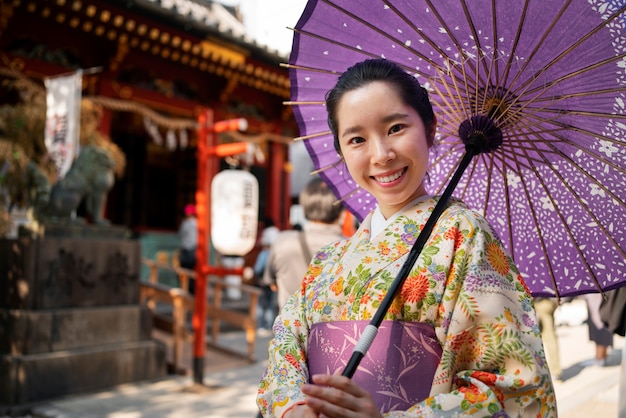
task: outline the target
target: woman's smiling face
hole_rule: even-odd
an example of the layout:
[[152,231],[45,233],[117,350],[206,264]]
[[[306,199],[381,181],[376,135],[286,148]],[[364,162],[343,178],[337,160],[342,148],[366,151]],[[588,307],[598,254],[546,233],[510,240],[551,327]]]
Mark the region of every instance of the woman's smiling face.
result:
[[414,199],[425,194],[424,178],[428,167],[428,143],[424,124],[418,113],[411,107],[403,102],[400,96],[390,84],[382,81],[374,81],[344,94],[337,105],[338,140],[343,157],[350,173],[357,183],[375,197],[384,217],[388,218]]

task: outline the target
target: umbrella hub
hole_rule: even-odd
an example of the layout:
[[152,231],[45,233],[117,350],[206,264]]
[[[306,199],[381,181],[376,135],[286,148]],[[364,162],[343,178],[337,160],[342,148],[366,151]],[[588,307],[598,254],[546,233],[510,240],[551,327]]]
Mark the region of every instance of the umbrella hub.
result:
[[472,95],[471,99],[471,109],[477,109],[479,113],[487,116],[502,123],[502,121],[509,121],[509,123],[516,121],[519,117],[518,112],[517,98],[509,91],[503,87],[490,86],[479,89],[476,95]]
[[495,151],[502,143],[503,137],[501,130],[490,117],[480,115],[476,115],[462,122],[459,127],[459,136],[465,145],[466,151],[475,154],[491,152]]

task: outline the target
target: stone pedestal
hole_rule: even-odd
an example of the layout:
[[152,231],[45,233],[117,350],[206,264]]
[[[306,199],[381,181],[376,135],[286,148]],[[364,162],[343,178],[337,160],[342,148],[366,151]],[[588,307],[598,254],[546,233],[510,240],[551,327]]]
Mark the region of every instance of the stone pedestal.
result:
[[0,405],[19,405],[67,395],[105,389],[123,383],[159,378],[166,374],[165,346],[151,338],[151,314],[138,303],[140,263],[140,247],[139,242],[123,238],[95,238],[86,233],[69,237],[55,236],[36,239],[28,238],[0,239]]

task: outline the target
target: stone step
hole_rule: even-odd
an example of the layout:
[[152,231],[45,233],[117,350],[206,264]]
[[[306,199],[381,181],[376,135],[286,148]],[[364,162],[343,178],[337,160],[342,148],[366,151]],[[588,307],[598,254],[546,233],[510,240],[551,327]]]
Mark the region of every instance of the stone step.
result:
[[119,343],[126,343],[150,339],[151,325],[151,314],[145,306],[137,305],[113,306],[85,308],[73,308],[31,311],[27,310],[12,310],[0,309],[0,354],[17,355],[25,355],[67,350]]
[[125,383],[152,380],[164,377],[166,373],[166,352],[163,343],[153,340],[133,342],[47,353],[18,356],[0,356],[0,406],[22,404],[76,394],[81,394],[108,388]]

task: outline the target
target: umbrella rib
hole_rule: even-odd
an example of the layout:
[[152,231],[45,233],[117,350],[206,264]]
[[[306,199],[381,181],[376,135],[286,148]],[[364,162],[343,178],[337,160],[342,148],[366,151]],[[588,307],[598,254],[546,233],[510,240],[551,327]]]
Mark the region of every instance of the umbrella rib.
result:
[[[521,35],[523,24],[525,22],[529,1],[525,0],[521,17],[520,22],[517,28],[516,35],[512,45],[512,49],[510,53],[504,70],[503,81],[501,85],[509,85],[507,82],[510,72],[513,67],[512,63],[515,56],[515,52],[517,49]],[[511,90],[507,87],[507,93]],[[493,40],[496,42],[497,38]],[[494,50],[494,55],[496,52]]]
[[[579,145],[562,136],[558,135],[558,132],[574,131],[588,136],[595,140],[596,139],[600,139],[618,146],[622,147],[626,146],[625,142],[575,126],[571,125],[567,125],[552,119],[541,118],[536,115],[529,115],[528,118],[534,118],[539,121],[534,125],[548,124],[552,124],[560,127],[560,129],[537,131],[538,133],[545,132],[551,133],[555,136],[556,140],[552,141],[543,140],[542,143],[559,142],[564,142],[573,147],[577,147]],[[626,170],[622,167],[607,159],[586,149],[580,148],[580,150],[589,154],[598,160],[620,172],[626,173]],[[509,135],[510,138],[517,135]],[[529,142],[538,142],[534,141],[529,139]]]
[[[498,61],[500,61],[495,57],[498,53],[498,47],[497,42],[498,38],[497,27],[497,13],[495,12],[496,8],[496,0],[492,0],[492,27],[493,33],[492,31],[493,47],[493,58],[491,61],[490,67],[495,67],[495,72],[496,76],[495,85],[499,86],[499,65]],[[490,79],[490,77],[487,78]]]
[[[467,84],[467,75],[465,72],[465,66],[462,64],[461,68],[463,75],[461,79],[465,88],[465,92],[469,92],[469,88]],[[456,98],[461,97],[461,90],[457,81],[457,77],[451,77],[454,85],[454,89],[457,93]],[[474,89],[476,90],[474,102],[478,104],[478,89]],[[465,119],[469,119],[469,116],[465,110]],[[476,109],[476,113],[478,113],[478,109]],[[472,109],[470,109],[471,114]]]
[[[454,116],[464,112],[465,109],[459,105],[459,100],[453,100],[449,101],[447,97],[455,97],[450,89],[450,86],[441,75],[441,74],[438,70],[438,74],[440,75],[441,82],[444,86],[448,95],[446,96],[434,82],[432,85],[432,87],[439,98],[440,97],[443,101],[445,106],[439,106],[439,109],[445,114],[449,115],[452,120],[456,119]],[[460,93],[456,84],[455,80],[453,78],[454,85],[456,89],[457,93]],[[469,117],[466,113],[465,118]]]
[[[417,33],[420,33],[426,42],[443,57],[447,56],[444,50],[441,49],[439,45],[426,36],[418,29],[416,25],[407,18],[405,13],[403,13],[399,10],[387,0],[383,0],[384,4],[391,10],[395,12],[397,16],[401,19]],[[445,23],[430,0],[426,0],[432,11],[453,42],[460,52],[461,48],[455,38],[451,36],[449,31]],[[441,67],[422,54],[405,45],[404,43],[400,42],[392,37],[395,40],[406,47],[417,55],[425,60],[437,68]]]
[[451,128],[452,122],[448,123],[444,121],[442,122],[438,117],[436,140],[437,145],[446,144],[462,145],[458,137],[458,133],[456,131],[452,131]]
[[[508,112],[507,116],[500,121],[502,124],[506,124],[509,120],[514,120],[521,115],[530,115],[522,111],[526,109],[532,109],[533,113],[546,112],[555,113],[561,115],[596,116],[605,119],[609,116],[613,118],[626,119],[626,115],[618,114],[613,114],[609,115],[605,112],[597,112],[579,111],[562,108],[552,108],[545,106],[538,109],[531,104],[549,102],[549,104],[553,104],[557,102],[567,100],[576,97],[587,97],[610,93],[620,93],[626,91],[626,88],[612,88],[593,91],[580,92],[561,96],[540,97],[538,96],[522,102],[518,99],[515,101],[523,104],[514,111]],[[509,109],[513,109],[512,105]]]
[[[405,43],[382,30],[378,27],[336,4],[329,0],[322,0],[323,2],[372,30],[374,32],[390,40],[407,49],[426,62],[436,68],[441,68],[438,64],[425,55],[409,47]],[[299,31],[302,33],[344,48],[367,55],[378,59],[379,55],[367,52],[360,48],[349,46],[344,43],[304,31]],[[395,7],[389,4],[387,0],[383,2],[400,17],[404,21],[417,31],[414,25],[407,21],[403,14],[398,11]],[[442,55],[446,54],[435,44],[432,41],[425,39],[431,46],[439,51]],[[410,69],[425,77],[429,79],[429,75],[418,70]],[[397,63],[408,69],[410,67]]]
[[290,105],[288,106],[297,105],[325,105],[325,101],[283,101],[283,105]]
[[325,171],[336,167],[345,162],[344,161],[343,159],[339,159],[339,160],[333,163],[328,165],[312,171],[310,174],[312,175],[316,175]]
[[[322,0],[327,4],[343,13],[364,25],[373,31],[398,44],[426,62],[429,65],[437,69],[443,70],[443,68],[429,57],[410,47],[400,40],[383,31],[377,27],[335,4],[328,0]],[[361,48],[354,47],[330,38],[297,28],[293,31],[301,36],[307,36],[345,49],[349,51],[355,52],[371,58],[379,58],[379,55],[368,52]],[[281,64],[285,67],[320,72],[334,75],[339,73],[333,71],[311,67],[301,66],[295,66],[292,64]],[[407,66],[398,62],[400,66],[427,79],[431,79],[431,75],[422,71]],[[426,37],[423,39],[443,55],[445,54],[433,41]],[[417,32],[417,28],[405,18],[403,14],[398,15],[402,19]],[[400,13],[391,5],[385,0],[386,5],[397,13]]]
[[[564,131],[573,130],[577,132],[585,134],[591,137],[601,139],[603,140],[619,146],[626,146],[626,144],[623,140],[619,140],[578,127],[570,125],[566,125],[560,122],[556,121],[552,119],[544,119],[534,116],[536,118],[546,123],[551,123],[561,127],[560,131]],[[596,155],[593,156],[597,158],[602,159],[604,163],[609,165],[617,170],[624,170],[624,168],[616,165],[609,160],[603,160],[603,157],[599,157]],[[578,146],[576,144],[566,139],[567,138],[558,137],[559,141],[563,141],[573,146]]]
[[327,135],[331,135],[331,131],[326,131],[322,132],[314,133],[307,135],[301,136],[293,138],[293,141],[299,141],[314,138],[323,136]]
[[[486,69],[487,73],[487,80],[491,81],[493,72],[495,72],[495,83],[493,83],[496,87],[500,87],[499,61],[497,58],[498,52],[497,39],[498,41],[497,24],[496,0],[492,0],[492,25],[493,31],[492,35],[493,39],[493,55],[489,65],[488,69]],[[491,113],[497,112],[503,104],[501,101],[496,107],[496,108],[489,111]],[[487,94],[483,94],[483,108],[486,108],[487,100]],[[514,51],[518,43],[514,43]]]
[[[565,154],[557,149],[553,144],[554,143],[562,142],[580,150],[594,159],[600,161],[604,164],[611,167],[622,174],[626,174],[626,170],[609,160],[607,160],[602,156],[584,148],[579,148],[577,144],[564,137],[554,133],[554,135],[558,141],[543,141],[541,142],[554,151],[552,152],[568,160],[569,163],[590,180],[622,206],[626,208],[626,202],[625,202],[602,184],[598,182],[596,178],[591,175],[575,161]],[[547,152],[547,150],[540,150],[535,147],[534,150],[538,152],[543,157],[543,161],[537,160],[539,162],[544,163],[548,160],[544,156]],[[527,151],[527,148],[517,147],[516,149]],[[527,143],[533,144],[535,141],[528,139]],[[537,134],[534,130],[533,135]],[[535,161],[534,157],[532,160]]]
[[[340,75],[340,73],[336,71],[325,69],[318,68],[307,66],[297,65],[289,63],[280,63],[280,67],[283,67],[289,69],[299,70],[303,70],[328,74],[336,75]],[[318,38],[322,40],[328,40],[313,34],[299,30],[296,30],[303,34],[305,33]]]
[[[453,155],[460,153],[459,148],[460,146],[464,152],[464,147],[460,144],[453,144],[457,146],[452,146],[439,156],[435,158],[431,166],[435,166],[439,165],[442,160],[448,156]],[[457,166],[451,165],[445,177],[447,179],[451,178]],[[435,194],[441,194],[447,184],[442,182],[436,190],[435,188]]]
[[[558,287],[556,279],[554,275],[552,264],[548,255],[546,244],[542,234],[538,233],[538,236],[542,251],[546,261],[548,265],[548,270],[557,298],[558,298],[560,293]],[[540,226],[535,208],[532,200],[531,200],[526,182],[523,176],[520,175],[519,177],[522,184],[522,188],[526,197],[526,199],[529,205],[530,213],[535,225],[538,232],[539,232]],[[514,154],[512,159],[519,164],[518,156]],[[527,158],[529,157],[525,152]]]
[[[491,163],[488,171],[487,184],[487,194],[484,205],[481,209],[483,214],[487,214],[488,201],[491,189],[491,179],[492,169],[494,168],[493,159],[493,154],[489,157],[484,153],[482,153],[477,156],[472,163],[472,167],[470,172],[466,172],[467,180],[463,189],[461,196],[460,195],[461,201],[465,199],[466,192],[470,189],[470,183],[477,169],[480,164],[479,158],[484,161],[481,163],[486,166],[489,165],[484,160],[488,158]],[[457,184],[457,191],[459,187]]]
[[[471,163],[471,169],[468,174],[467,172],[467,168],[466,171],[468,180],[465,184],[461,193],[460,198],[461,200],[465,200],[465,195],[467,191],[469,188],[469,184],[470,180],[473,176],[473,174],[476,170],[478,166],[478,159],[476,158],[475,157]],[[459,186],[457,183],[456,190],[457,188],[458,190]]]
[[483,211],[484,214],[487,214],[488,210],[492,187],[492,174],[495,167],[495,163],[494,161],[495,155],[491,152],[487,158],[487,154],[482,154],[480,158],[489,159],[489,166],[486,189],[486,193]]
[[335,204],[339,204],[344,202],[351,197],[358,193],[362,192],[364,190],[359,186],[357,184],[357,188],[347,194],[339,199],[338,200]]
[[[506,85],[512,86],[515,85],[516,81],[524,74],[527,67],[535,56],[553,29],[556,24],[562,17],[565,11],[571,2],[571,0],[567,0],[557,14],[550,24],[543,33],[541,37],[525,61],[521,68],[516,74],[512,81]],[[505,84],[507,81],[514,55],[514,50],[510,55],[505,80]],[[518,32],[517,37],[521,36],[521,32],[524,21],[520,21],[520,25],[518,27]],[[525,18],[528,5],[528,0],[525,0],[523,16]],[[534,80],[535,77],[531,77],[530,80]],[[518,41],[516,36],[516,46]],[[522,88],[525,84],[525,83],[522,84]],[[515,94],[518,96],[521,94]]]
[[575,110],[563,109],[542,108],[541,111],[546,112],[562,115],[569,115],[584,116],[595,117],[603,119],[611,118],[612,119],[626,119],[626,114],[608,114],[604,112],[596,112]]
[[[525,95],[532,94],[536,94],[532,98],[522,101],[520,96],[516,96],[515,100],[509,104],[509,109],[514,109],[513,105],[517,103],[522,103],[521,107],[515,109],[515,111],[507,112],[507,116],[500,121],[504,124],[517,117],[525,108],[532,108],[530,105],[534,103],[546,102],[555,103],[562,100],[567,100],[576,97],[586,97],[599,94],[614,93],[618,93],[623,92],[626,88],[622,87],[575,93],[564,95],[552,95],[547,97],[543,96],[544,93],[559,83],[568,79],[609,63],[626,57],[626,53],[619,55],[615,58],[608,59],[575,71],[563,76],[556,80],[544,85],[540,88],[535,88],[524,92]],[[572,112],[564,109],[565,110],[558,110],[559,113]],[[549,110],[547,107],[539,110]],[[615,115],[618,117],[625,117],[622,115]]]
[[[549,69],[587,40],[592,36],[605,27],[610,22],[618,17],[626,11],[626,5],[623,5],[620,9],[607,18],[586,34],[581,37],[574,43],[567,48],[566,48],[556,57],[546,64],[536,73],[525,81],[522,85],[528,87],[533,81],[537,79]],[[526,66],[530,61],[535,52],[534,50],[533,52],[526,62],[522,69],[518,73],[516,79],[523,73]],[[571,1],[571,0],[567,2],[567,3],[561,11],[562,12]],[[559,17],[560,19],[561,14],[560,12]],[[551,31],[552,26],[550,28]]]
[[[501,151],[505,156],[509,154],[515,155],[518,152],[524,151],[528,151],[529,149],[528,147],[514,146],[511,144],[507,144],[503,143],[501,146]],[[529,168],[532,164],[529,163],[541,163],[544,161],[531,156],[527,156],[528,164],[524,164],[518,161],[517,163],[517,167],[524,167]],[[509,167],[515,171],[516,166],[512,165]],[[509,152],[505,152],[508,148]]]
[[[371,58],[379,58],[379,56],[375,54],[371,53],[359,48],[350,46],[344,43],[307,31],[300,29],[295,29],[294,32],[300,35],[304,35],[335,45],[339,46],[348,50],[362,54]],[[375,27],[370,27],[374,30],[393,40],[398,41],[393,38],[382,32]],[[326,71],[319,69],[315,69],[320,72],[325,72],[331,74],[338,74],[337,72],[328,70]],[[354,18],[360,21],[367,25],[368,24],[357,17]],[[299,67],[302,69],[306,69],[307,67]],[[352,16],[349,12],[346,11],[346,13]],[[308,69],[313,69],[310,66]],[[424,76],[428,76],[425,73]],[[333,4],[332,6],[337,7]]]
[[[500,153],[501,159],[502,168],[501,172],[504,180],[505,185],[504,186],[505,206],[507,213],[507,219],[512,219],[511,208],[510,190],[508,182],[508,178],[506,170],[508,166],[508,163],[505,163],[505,158],[504,153]],[[513,237],[513,230],[512,225],[513,224],[509,223],[508,233],[509,237],[509,250],[512,258],[515,260],[515,251]]]
[[[556,210],[557,214],[569,236],[572,242],[576,243],[575,248],[581,258],[584,262],[598,290],[602,293],[602,289],[600,284],[580,248],[580,246],[567,224],[567,222],[560,211]],[[624,258],[626,258],[626,254],[621,248],[597,217],[589,209],[587,205],[582,205],[582,206],[590,217],[594,220],[595,224],[601,229],[603,233],[613,244],[619,251]],[[558,206],[545,183],[533,165],[533,171],[541,184],[553,207],[557,208]],[[545,164],[559,179],[564,186],[576,197],[576,193],[556,169],[546,160]]]
[[[412,29],[417,33],[421,34],[423,40],[426,42],[443,57],[449,58],[449,55],[441,49],[439,45],[418,29],[414,22],[411,22],[406,16],[406,14],[398,10],[394,5],[390,4],[388,0],[383,0],[385,4],[389,9],[394,11],[398,17],[402,20]],[[459,76],[454,75],[449,65],[443,67],[425,55],[395,38],[382,32],[383,35],[394,41],[426,62],[434,68],[448,74],[453,79]],[[446,32],[460,53],[460,55],[464,55],[461,47],[456,38],[452,36],[451,32],[437,11],[437,10],[430,0],[426,0],[433,13],[437,18],[442,27]],[[418,73],[428,79],[431,79],[431,75],[418,71]],[[472,67],[472,60],[465,60]],[[476,73],[476,69],[472,68],[475,73]]]
[[[485,55],[483,50],[481,46],[480,39],[477,32],[476,27],[471,17],[465,0],[461,2],[463,8],[466,19],[472,33],[473,38],[477,48],[479,58],[479,62],[482,62],[486,74],[490,73],[487,66],[485,63]],[[480,79],[479,69],[480,65],[476,65],[476,68],[473,68],[476,76],[476,80],[482,84],[486,84]],[[455,44],[461,53],[462,49],[456,38],[451,36]],[[492,9],[492,15],[496,15],[495,14]],[[447,26],[445,30],[448,30]],[[440,22],[442,20],[439,18]],[[429,0],[427,0],[429,4]]]
[[[544,92],[556,85],[573,77],[581,75],[585,73],[620,60],[626,57],[626,53],[622,53],[594,63],[585,67],[576,70],[564,75],[541,86],[527,91],[526,94],[533,94],[540,90]],[[619,91],[623,91],[624,87],[613,90],[608,88],[607,92]],[[566,95],[565,97],[576,97],[577,93],[575,93]],[[557,98],[561,96],[553,96]],[[539,100],[546,100],[544,99],[536,99]],[[551,95],[548,99],[552,97]]]
[[[616,88],[612,88],[596,90],[590,90],[582,92],[574,93],[569,93],[566,95],[552,95],[554,96],[536,98],[529,100],[528,103],[540,103],[548,101],[551,102],[556,102],[573,98],[577,98],[592,97],[594,96],[612,93],[621,93],[626,92],[626,87],[618,87]],[[611,114],[610,117],[615,116]],[[605,112],[605,116],[608,116]]]
[[[597,112],[581,111],[559,108],[555,109],[544,106],[545,107],[537,108],[530,106],[537,100],[534,98],[523,102],[518,99],[515,100],[523,105],[514,108],[512,104],[508,106],[510,111],[506,113],[506,117],[502,117],[497,121],[504,125],[510,121],[521,117],[525,117],[527,118],[534,114],[541,112],[555,113],[559,115],[595,116],[604,119],[606,119],[608,115],[604,112]],[[626,119],[626,115],[618,114],[611,114],[612,118]],[[532,109],[534,113],[522,112],[526,109]],[[618,88],[618,92],[623,91]],[[552,100],[551,103],[552,103],[557,100]],[[565,95],[563,99],[567,98]],[[542,99],[541,101],[546,101]]]
[[[555,140],[545,140],[539,141],[528,138],[527,140],[506,141],[501,145],[502,150],[509,149],[511,153],[515,153],[515,151],[525,151],[532,150],[532,148],[516,145],[514,143],[530,144],[540,142],[552,148],[552,151],[548,150],[542,150],[542,154],[551,154],[559,156],[563,156],[564,154],[556,148],[548,144],[561,143],[565,143],[572,146],[589,155],[598,161],[599,161],[621,173],[626,175],[626,170],[622,167],[607,159],[584,148],[578,148],[577,144],[557,134],[555,130],[551,133],[555,136]],[[522,134],[508,135],[507,138],[511,138],[518,137],[527,138],[527,136]],[[528,159],[531,162],[543,163],[543,161],[529,156]],[[617,200],[621,200],[619,198],[614,196]],[[612,193],[607,190],[609,194],[613,195]],[[583,169],[579,167],[581,171],[585,171]],[[535,135],[540,132],[538,130]],[[574,130],[575,128],[570,129]]]

